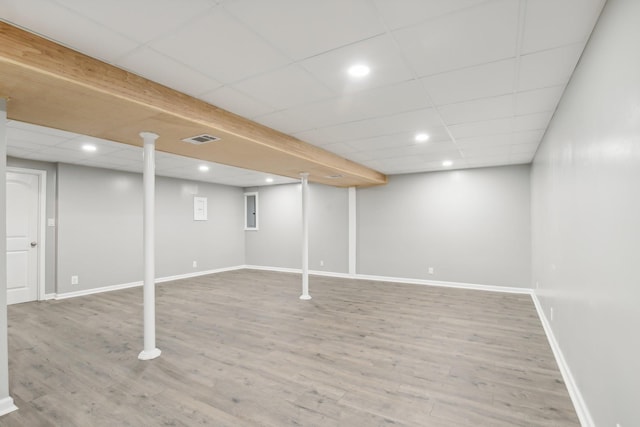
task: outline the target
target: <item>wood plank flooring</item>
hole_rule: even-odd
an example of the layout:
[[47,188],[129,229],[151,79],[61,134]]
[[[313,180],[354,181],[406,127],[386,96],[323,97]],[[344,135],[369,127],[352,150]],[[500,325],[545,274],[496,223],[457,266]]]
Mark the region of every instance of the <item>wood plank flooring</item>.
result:
[[142,362],[136,359],[142,347],[142,289],[137,288],[66,300],[9,306],[10,392],[20,410],[0,418],[0,426],[287,426],[580,426],[530,296],[320,277],[310,278],[312,301],[299,301],[300,275],[242,270],[157,285],[157,343],[163,354],[157,360]]

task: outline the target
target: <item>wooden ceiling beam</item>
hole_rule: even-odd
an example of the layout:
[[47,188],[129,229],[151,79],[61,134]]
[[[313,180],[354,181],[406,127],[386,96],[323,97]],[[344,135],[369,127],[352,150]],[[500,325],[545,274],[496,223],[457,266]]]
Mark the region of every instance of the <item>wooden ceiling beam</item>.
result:
[[[0,96],[8,98],[8,118],[110,140],[130,145],[141,146],[139,131],[151,131],[160,135],[156,145],[159,151],[295,178],[302,172],[309,172],[309,181],[342,187],[382,185],[388,181],[385,175],[315,146],[134,74],[75,51],[6,23],[0,21]],[[182,139],[205,133],[220,137],[220,141],[199,145],[184,143]]]

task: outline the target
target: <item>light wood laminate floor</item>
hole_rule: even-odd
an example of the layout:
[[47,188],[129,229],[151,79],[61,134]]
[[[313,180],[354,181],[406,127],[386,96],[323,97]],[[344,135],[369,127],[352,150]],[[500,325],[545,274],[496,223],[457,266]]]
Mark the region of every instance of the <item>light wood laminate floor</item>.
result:
[[322,277],[311,277],[312,301],[299,301],[300,275],[242,270],[157,285],[157,343],[163,354],[156,360],[143,362],[136,359],[142,345],[142,289],[136,288],[65,300],[9,306],[10,392],[20,410],[0,418],[1,426],[283,426],[579,426],[578,421],[530,296]]

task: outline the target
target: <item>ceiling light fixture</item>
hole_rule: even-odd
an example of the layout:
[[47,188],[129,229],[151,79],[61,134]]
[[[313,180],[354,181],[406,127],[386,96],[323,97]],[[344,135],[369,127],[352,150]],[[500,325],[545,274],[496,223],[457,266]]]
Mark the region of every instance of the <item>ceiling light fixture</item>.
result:
[[419,133],[415,135],[415,141],[418,142],[425,142],[429,139],[429,135],[425,133]]
[[356,78],[361,78],[367,76],[370,72],[370,67],[366,65],[362,64],[357,64],[352,66],[348,69],[348,71],[349,75]]
[[209,171],[209,167],[206,165],[200,165],[198,169],[202,172],[205,172]]
[[264,180],[268,183],[273,183],[274,179],[270,177],[269,177]]
[[91,144],[83,144],[82,146],[82,150],[88,152],[93,152],[97,151],[97,147],[95,145]]
[[442,162],[442,166],[444,167],[448,167],[452,166],[453,162],[450,160],[446,160]]

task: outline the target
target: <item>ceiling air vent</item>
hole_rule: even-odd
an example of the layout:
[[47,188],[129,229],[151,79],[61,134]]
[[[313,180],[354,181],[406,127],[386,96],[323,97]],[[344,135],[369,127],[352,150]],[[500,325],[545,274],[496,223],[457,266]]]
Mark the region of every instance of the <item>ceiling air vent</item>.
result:
[[206,134],[202,134],[200,135],[199,135],[183,139],[184,140],[181,141],[190,143],[196,145],[200,145],[220,140],[220,138],[218,137]]

